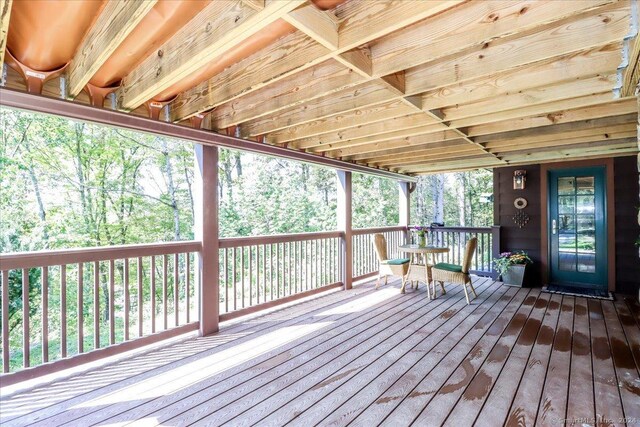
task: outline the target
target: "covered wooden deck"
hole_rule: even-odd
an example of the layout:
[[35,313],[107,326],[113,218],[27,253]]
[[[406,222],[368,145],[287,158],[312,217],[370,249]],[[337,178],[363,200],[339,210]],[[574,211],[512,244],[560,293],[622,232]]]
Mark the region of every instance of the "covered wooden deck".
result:
[[593,424],[595,419],[617,425],[640,423],[640,309],[633,300],[602,301],[546,294],[537,289],[517,289],[488,279],[476,278],[477,299],[466,306],[461,287],[449,287],[449,293],[429,301],[424,287],[401,296],[398,283],[374,291],[372,283],[346,291],[327,294],[263,315],[224,326],[218,334],[179,343],[25,393],[1,400],[1,425],[171,425],[375,425],[532,425]]

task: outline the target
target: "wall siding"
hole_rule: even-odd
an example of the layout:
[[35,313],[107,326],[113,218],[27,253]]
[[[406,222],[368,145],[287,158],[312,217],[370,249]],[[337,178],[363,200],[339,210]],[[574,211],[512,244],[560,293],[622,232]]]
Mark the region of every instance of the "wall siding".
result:
[[615,175],[614,179],[615,189],[615,208],[616,234],[615,238],[616,246],[616,292],[637,295],[640,287],[640,260],[638,256],[638,249],[635,245],[635,241],[640,235],[640,226],[638,222],[638,207],[640,203],[638,199],[639,189],[637,165],[635,156],[616,158],[614,163]]
[[[501,234],[500,243],[501,251],[512,251],[523,250],[527,252],[535,263],[528,267],[526,286],[540,286],[541,282],[540,266],[541,254],[540,226],[541,228],[540,165],[529,165],[522,167],[498,168],[494,169],[494,223],[501,226]],[[523,228],[519,228],[512,220],[517,211],[513,203],[517,197],[523,197],[527,200],[528,204],[524,210],[530,218],[529,222]],[[525,190],[513,190],[513,172],[520,169],[527,170],[527,178]]]
[[[527,286],[542,286],[541,262],[542,238],[540,234],[541,220],[541,172],[540,165],[528,165],[526,166],[494,169],[494,219],[496,224],[501,226],[501,251],[526,250],[535,262],[528,272]],[[638,257],[638,250],[635,246],[635,240],[640,234],[640,226],[638,220],[639,192],[636,156],[614,158],[614,188],[616,264],[616,279],[615,292],[620,293],[637,295],[640,287],[640,261]],[[524,197],[529,203],[525,210],[531,219],[527,225],[521,229],[513,222],[512,218],[516,210],[512,203],[516,197]],[[513,190],[513,170],[522,169],[527,171],[526,190]]]

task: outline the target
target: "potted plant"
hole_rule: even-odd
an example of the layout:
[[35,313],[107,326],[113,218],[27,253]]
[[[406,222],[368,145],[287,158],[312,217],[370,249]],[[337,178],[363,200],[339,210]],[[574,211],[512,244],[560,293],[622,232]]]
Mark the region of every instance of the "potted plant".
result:
[[533,263],[531,259],[526,252],[522,251],[516,252],[502,252],[499,257],[493,260],[496,270],[501,277],[504,284],[522,287],[526,270],[526,266]]
[[423,226],[415,226],[411,228],[413,232],[416,237],[417,244],[422,247],[427,245],[426,244],[426,237],[428,228]]

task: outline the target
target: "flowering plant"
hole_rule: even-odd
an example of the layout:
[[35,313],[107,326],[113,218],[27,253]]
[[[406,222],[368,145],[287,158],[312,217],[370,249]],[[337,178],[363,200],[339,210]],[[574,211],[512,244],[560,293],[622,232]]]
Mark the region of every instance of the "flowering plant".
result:
[[532,264],[533,262],[526,252],[522,251],[516,252],[505,252],[501,253],[499,257],[493,260],[496,269],[501,276],[506,273],[510,266],[515,265],[523,265]]
[[419,237],[425,237],[428,229],[428,227],[422,226],[414,226],[410,228],[415,232],[415,234]]

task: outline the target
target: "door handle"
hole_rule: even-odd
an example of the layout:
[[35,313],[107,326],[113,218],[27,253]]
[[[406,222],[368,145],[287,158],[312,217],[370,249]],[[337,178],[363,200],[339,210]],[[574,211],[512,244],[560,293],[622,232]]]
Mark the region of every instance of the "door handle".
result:
[[552,222],[552,234],[554,234],[554,236],[557,232],[557,223],[556,219],[553,219]]

